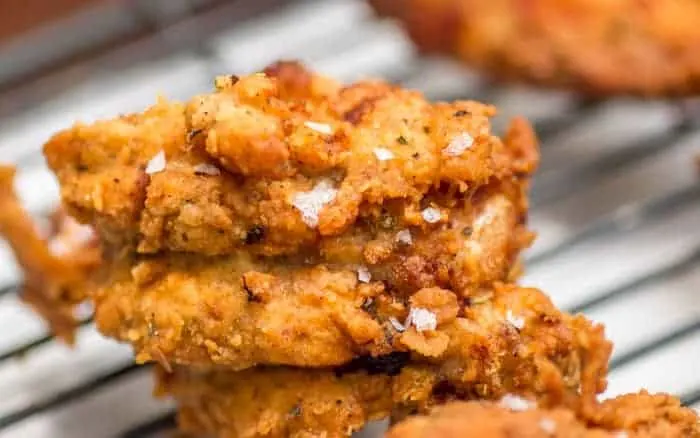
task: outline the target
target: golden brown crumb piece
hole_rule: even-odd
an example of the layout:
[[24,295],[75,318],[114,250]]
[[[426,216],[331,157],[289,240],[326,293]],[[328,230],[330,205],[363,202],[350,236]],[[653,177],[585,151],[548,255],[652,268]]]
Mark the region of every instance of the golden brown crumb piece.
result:
[[689,408],[684,408],[677,399],[664,394],[654,395],[642,392],[605,401],[596,408],[596,417],[588,419],[578,418],[572,411],[565,409],[537,409],[528,401],[512,396],[502,399],[500,403],[484,402],[457,402],[434,408],[430,416],[416,416],[397,425],[387,434],[387,438],[613,438],[700,438],[700,425],[697,414]]
[[13,251],[24,273],[24,282],[21,293],[22,298],[32,306],[49,324],[53,333],[67,342],[73,343],[75,324],[74,307],[86,298],[87,277],[100,263],[100,250],[95,235],[90,228],[77,223],[60,210],[53,215],[51,222],[51,229],[47,238],[41,236],[35,223],[21,206],[13,190],[14,168],[0,165],[0,235],[6,239]]
[[423,51],[452,54],[492,77],[511,80],[522,80],[544,85],[571,88],[588,94],[599,95],[618,93],[649,96],[694,94],[700,91],[700,62],[696,54],[700,41],[700,4],[693,0],[608,1],[604,0],[497,0],[493,1],[471,0],[368,0],[381,13],[399,18],[405,25],[412,38]]

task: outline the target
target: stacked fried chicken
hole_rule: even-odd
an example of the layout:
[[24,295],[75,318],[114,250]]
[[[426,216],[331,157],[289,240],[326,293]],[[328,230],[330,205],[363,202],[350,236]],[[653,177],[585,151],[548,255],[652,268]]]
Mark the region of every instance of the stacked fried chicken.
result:
[[[391,432],[391,437],[436,436],[425,427],[440,428],[447,417],[458,416],[496,425],[477,435],[467,428],[453,436],[513,436],[498,424],[529,424],[550,414],[563,430],[620,428],[635,433],[625,422],[596,420],[611,408],[595,399],[604,388],[611,346],[600,327],[582,317],[559,312],[542,292],[512,284],[520,269],[519,254],[534,238],[526,226],[528,181],[539,160],[535,136],[526,121],[515,119],[502,140],[491,133],[489,121],[496,109],[476,102],[429,103],[418,93],[377,81],[365,81],[346,86],[310,72],[297,63],[280,62],[255,75],[218,77],[215,91],[183,103],[160,101],[144,112],[88,125],[79,124],[54,136],[45,146],[46,159],[60,181],[64,209],[80,222],[93,227],[103,249],[99,272],[85,269],[85,281],[63,287],[94,302],[97,327],[105,335],[133,345],[138,363],[157,362],[158,392],[178,402],[180,427],[188,432],[225,437],[342,437],[362,428],[368,421],[390,417],[396,422],[456,399],[467,403],[438,410],[433,419],[417,418]],[[672,429],[699,433],[682,407],[671,405],[680,416],[650,416],[649,422],[665,421]],[[523,416],[504,411],[525,407],[534,412]],[[28,269],[28,282],[38,274]]]

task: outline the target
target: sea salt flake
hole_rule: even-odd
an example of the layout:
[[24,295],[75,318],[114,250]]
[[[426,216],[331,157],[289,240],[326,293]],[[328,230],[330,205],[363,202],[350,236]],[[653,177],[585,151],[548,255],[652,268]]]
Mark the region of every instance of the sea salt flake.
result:
[[307,127],[322,134],[329,135],[333,133],[332,127],[328,124],[311,121],[307,121],[303,123]]
[[442,151],[444,155],[451,156],[459,156],[465,151],[471,147],[474,143],[474,138],[469,134],[465,132],[460,134],[453,138],[451,142]]
[[503,407],[516,412],[526,411],[534,408],[535,404],[528,400],[519,396],[511,394],[506,394],[500,401],[500,405]]
[[387,161],[392,159],[395,158],[394,154],[391,150],[384,148],[375,148],[373,152],[376,157],[379,161]]
[[406,328],[403,324],[401,324],[395,317],[391,317],[390,316],[389,321],[393,328],[398,332],[404,332]]
[[194,170],[195,174],[200,175],[206,175],[215,176],[220,175],[221,172],[220,169],[213,165],[208,163],[201,163],[194,166]]
[[406,245],[410,245],[413,243],[412,236],[410,230],[406,229],[399,231],[396,235],[396,241]]
[[303,222],[309,227],[314,228],[318,225],[319,215],[324,206],[332,201],[336,197],[337,191],[328,180],[322,180],[313,187],[312,191],[297,193],[292,200],[292,205],[301,212]]
[[440,221],[442,215],[439,209],[431,207],[424,209],[421,214],[424,220],[429,223],[436,223]]
[[505,317],[506,321],[514,327],[519,330],[523,329],[525,325],[525,319],[522,317],[514,315],[512,311],[508,309]]
[[360,266],[357,270],[357,272],[358,280],[363,283],[369,283],[371,279],[371,274],[366,266]]
[[418,332],[429,330],[435,330],[437,327],[437,317],[435,313],[427,309],[415,307],[410,310],[408,317],[404,324],[407,327],[413,325]]
[[145,171],[149,175],[161,172],[165,169],[166,165],[166,159],[165,154],[163,150],[160,150],[155,156],[151,158],[147,164]]
[[545,417],[540,420],[539,423],[540,428],[545,432],[552,435],[555,434],[556,430],[556,424],[552,419],[548,418]]

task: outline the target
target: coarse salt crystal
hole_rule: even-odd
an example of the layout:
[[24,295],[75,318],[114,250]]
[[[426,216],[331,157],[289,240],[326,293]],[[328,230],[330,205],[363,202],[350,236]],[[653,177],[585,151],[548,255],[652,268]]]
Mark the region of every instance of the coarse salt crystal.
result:
[[395,158],[394,154],[391,150],[384,148],[375,148],[373,152],[376,157],[379,161],[387,161],[392,159]]
[[627,432],[623,431],[619,431],[613,436],[616,438],[628,438],[628,436]]
[[468,149],[472,146],[474,142],[474,138],[469,134],[465,132],[460,134],[454,138],[452,140],[442,151],[445,155],[450,156],[460,156],[464,151]]
[[371,279],[371,274],[368,269],[368,268],[364,266],[360,266],[357,271],[358,280],[363,283],[369,283]]
[[406,328],[405,327],[405,326],[398,321],[395,317],[390,317],[389,320],[390,323],[397,332],[404,332]]
[[316,122],[311,121],[307,121],[303,123],[308,128],[323,134],[327,135],[331,135],[333,131],[331,126],[327,124]]
[[441,217],[441,211],[436,208],[431,207],[424,209],[421,214],[424,220],[429,223],[436,223],[440,221]]
[[549,434],[554,434],[556,431],[556,424],[552,419],[548,418],[545,417],[540,420],[539,425],[541,429],[545,432]]
[[399,231],[396,235],[396,241],[406,245],[411,245],[412,243],[412,236],[410,230],[406,229]]
[[503,407],[516,412],[522,411],[526,411],[534,408],[535,404],[528,400],[519,396],[511,394],[506,394],[500,401],[500,405]]
[[407,327],[412,325],[420,332],[428,330],[435,330],[437,327],[437,317],[435,313],[427,309],[415,307],[417,308],[411,308],[407,319],[404,325]]
[[318,225],[318,221],[320,212],[325,205],[329,203],[335,198],[337,191],[328,180],[322,180],[314,186],[310,192],[302,192],[295,195],[291,204],[301,212],[303,222],[309,227],[314,228]]
[[525,320],[523,317],[515,316],[510,309],[508,309],[505,318],[507,322],[516,328],[516,329],[521,330],[524,328],[525,324]]
[[194,170],[195,174],[202,175],[206,175],[215,176],[220,175],[221,172],[220,169],[213,165],[208,163],[201,163],[194,166]]
[[166,166],[166,159],[165,154],[163,150],[161,150],[153,157],[148,162],[145,170],[146,174],[154,174],[160,172],[164,170]]

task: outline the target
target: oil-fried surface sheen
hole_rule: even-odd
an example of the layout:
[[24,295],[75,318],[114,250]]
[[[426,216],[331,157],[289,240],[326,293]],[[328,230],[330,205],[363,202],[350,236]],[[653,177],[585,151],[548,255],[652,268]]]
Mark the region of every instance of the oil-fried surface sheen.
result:
[[696,94],[700,89],[700,60],[696,54],[700,43],[700,3],[694,0],[494,0],[490,1],[474,0],[369,0],[380,13],[397,17],[403,22],[414,41],[425,51],[451,53],[492,77],[513,80],[522,80],[545,85],[572,88],[593,95],[620,93],[651,96]]
[[434,408],[430,416],[416,416],[397,425],[387,434],[387,438],[550,438],[700,438],[700,428],[697,414],[691,409],[682,407],[680,401],[674,397],[664,394],[653,395],[645,392],[635,394],[630,394],[606,401],[595,407],[593,414],[589,417],[579,418],[570,410],[561,408],[551,409],[531,409],[519,410],[521,403],[465,402],[457,402]]

